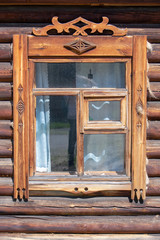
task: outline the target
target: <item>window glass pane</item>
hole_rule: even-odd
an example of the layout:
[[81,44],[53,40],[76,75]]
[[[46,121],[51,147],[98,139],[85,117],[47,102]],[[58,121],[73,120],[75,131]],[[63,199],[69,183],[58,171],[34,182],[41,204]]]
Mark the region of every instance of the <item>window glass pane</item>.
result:
[[84,136],[84,170],[85,172],[90,171],[123,171],[124,169],[125,148],[125,134],[87,134],[85,135]]
[[[70,63],[36,63],[36,87],[39,88],[47,87],[54,88],[125,88],[125,62],[107,63],[95,63],[97,62],[89,63],[85,62],[81,63],[77,62]],[[42,79],[40,75],[44,75],[48,80],[48,85],[44,84]]]
[[120,101],[89,101],[89,121],[120,121],[121,116],[120,115]]
[[69,172],[76,170],[76,96],[37,96],[36,99],[36,167],[37,171]]

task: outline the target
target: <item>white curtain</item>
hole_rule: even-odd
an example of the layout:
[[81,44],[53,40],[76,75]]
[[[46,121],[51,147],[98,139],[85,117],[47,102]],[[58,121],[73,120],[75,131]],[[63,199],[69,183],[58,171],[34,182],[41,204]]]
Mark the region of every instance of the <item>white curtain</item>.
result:
[[[50,146],[50,119],[49,100],[49,96],[37,96],[36,99],[36,171],[41,172],[49,172],[51,171],[51,167]],[[48,68],[46,63],[36,63],[36,87],[39,88],[48,88]]]

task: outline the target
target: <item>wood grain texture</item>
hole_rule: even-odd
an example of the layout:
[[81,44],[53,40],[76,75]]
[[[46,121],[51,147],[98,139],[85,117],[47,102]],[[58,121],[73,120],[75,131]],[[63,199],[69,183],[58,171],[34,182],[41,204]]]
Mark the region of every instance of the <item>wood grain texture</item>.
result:
[[155,82],[153,81],[157,82],[156,81],[160,82],[160,64],[151,64],[149,65],[148,76],[150,81],[153,82],[151,81]]
[[160,177],[160,159],[149,159],[149,163],[147,165],[147,173],[149,177]]
[[[130,24],[128,23],[141,24],[153,23],[157,24],[160,20],[159,11],[160,7],[149,7],[151,8],[145,7],[141,8],[141,7],[134,8],[130,7],[116,7],[118,8],[110,7],[100,7],[92,6],[93,7],[74,6],[70,7],[65,5],[65,9],[63,6],[59,7],[53,6],[32,6],[32,10],[30,6],[22,6],[17,8],[16,6],[8,7],[7,8],[2,6],[0,10],[0,22],[17,23],[50,23],[52,16],[60,16],[64,23],[66,22],[76,18],[76,17],[81,16],[89,20],[95,20],[95,22],[100,22],[102,16],[107,16],[110,20],[110,24],[117,23],[123,23]],[[6,8],[7,10],[7,19],[6,16]],[[78,0],[75,2],[79,2]]]
[[12,81],[12,65],[9,63],[7,62],[3,63],[5,62],[1,62],[0,65],[0,82],[5,81],[10,81],[8,82]]
[[0,215],[7,215],[11,214],[22,215],[48,215],[61,216],[59,215],[66,216],[86,216],[84,215],[91,216],[108,216],[110,215],[121,216],[146,215],[155,215],[160,213],[160,204],[159,197],[147,197],[143,203],[132,201],[132,202],[126,197],[105,197],[97,198],[99,197],[91,198],[87,198],[83,199],[81,198],[47,197],[30,197],[28,202],[18,201],[14,202],[11,197],[6,197],[0,196]]
[[12,84],[10,83],[1,83],[0,81],[0,100],[12,100]]
[[0,180],[0,196],[12,196],[13,194],[13,183],[12,178],[6,177],[1,177]]
[[160,99],[160,82],[150,82],[150,86],[151,92],[149,90],[147,96],[148,101],[159,101]]
[[0,177],[8,177],[13,176],[13,163],[12,159],[8,158],[0,158]]
[[4,120],[0,120],[0,139],[5,139],[5,138],[9,139],[7,138],[11,139],[13,136],[13,125],[11,121]]
[[148,121],[147,135],[147,139],[152,140],[160,140],[160,121]]
[[160,157],[160,141],[158,140],[147,140],[147,144],[146,148],[147,154],[147,156],[150,160],[151,158],[154,159],[154,158],[159,159]]
[[12,156],[12,141],[10,140],[5,140],[7,139],[4,140],[0,139],[0,157],[7,158],[13,157]]
[[148,60],[150,63],[160,63],[160,44],[152,44],[152,51],[147,54]]
[[156,177],[158,178],[151,178],[149,179],[149,183],[147,191],[147,195],[150,196],[159,196],[160,194],[160,178]]
[[0,101],[0,120],[12,120],[13,116],[12,111],[12,102],[8,101]]
[[12,57],[12,45],[10,44],[0,44],[0,61],[11,61]]
[[149,120],[160,120],[160,102],[156,101],[154,102],[148,102],[147,105],[147,116]]
[[75,216],[71,217],[49,216],[37,216],[39,217],[31,216],[25,216],[0,216],[0,232],[6,232],[10,233],[14,232],[21,233],[19,232],[28,233],[82,233],[96,233],[103,234],[108,233],[112,233],[116,234],[121,233],[150,233],[154,234],[159,233],[160,225],[160,216],[119,216],[117,219],[117,216],[97,216],[93,218],[92,216]]

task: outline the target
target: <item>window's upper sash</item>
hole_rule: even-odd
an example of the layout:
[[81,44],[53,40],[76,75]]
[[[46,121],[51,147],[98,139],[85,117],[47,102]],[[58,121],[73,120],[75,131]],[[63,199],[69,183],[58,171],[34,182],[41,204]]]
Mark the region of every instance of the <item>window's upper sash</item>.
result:
[[[32,36],[28,36],[29,50],[29,54],[28,52],[29,57],[54,57],[58,56],[67,57],[78,57],[76,56],[85,57],[128,57],[132,56],[132,36],[120,37],[98,36],[62,36],[58,36],[36,37]],[[76,44],[81,45],[80,52],[77,52],[72,46]]]

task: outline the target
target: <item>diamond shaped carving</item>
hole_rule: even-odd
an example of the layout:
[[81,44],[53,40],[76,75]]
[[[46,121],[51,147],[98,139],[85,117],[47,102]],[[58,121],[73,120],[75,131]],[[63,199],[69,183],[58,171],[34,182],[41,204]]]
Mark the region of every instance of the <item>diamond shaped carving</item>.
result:
[[80,54],[79,55],[83,53],[91,50],[97,47],[96,46],[96,45],[85,40],[79,38],[79,39],[76,40],[72,42],[65,45],[63,46],[66,48],[69,50],[70,50],[76,53],[76,54]]
[[22,99],[19,99],[17,106],[18,113],[21,115],[23,114],[25,106],[24,107],[24,103]]

